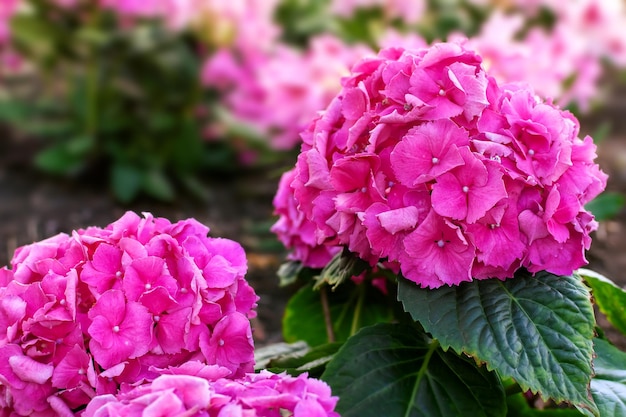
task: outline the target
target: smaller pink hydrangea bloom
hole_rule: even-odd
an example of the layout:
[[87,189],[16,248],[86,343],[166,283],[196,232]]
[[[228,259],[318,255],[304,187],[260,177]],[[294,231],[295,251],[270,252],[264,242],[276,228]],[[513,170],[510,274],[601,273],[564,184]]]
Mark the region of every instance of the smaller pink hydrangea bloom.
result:
[[[173,223],[166,219],[127,212],[119,219],[103,228],[90,227],[59,235],[16,249],[10,267],[0,268],[0,322],[5,330],[0,335],[0,382],[3,401],[0,406],[13,416],[40,415],[73,415],[85,407],[95,395],[116,394],[192,361],[200,363],[197,373],[229,378],[251,371],[254,362],[252,333],[249,319],[255,316],[257,296],[246,280],[247,262],[243,248],[237,242],[208,236],[209,229],[192,218]],[[161,410],[182,411],[186,403],[173,398],[152,406],[151,412]]]

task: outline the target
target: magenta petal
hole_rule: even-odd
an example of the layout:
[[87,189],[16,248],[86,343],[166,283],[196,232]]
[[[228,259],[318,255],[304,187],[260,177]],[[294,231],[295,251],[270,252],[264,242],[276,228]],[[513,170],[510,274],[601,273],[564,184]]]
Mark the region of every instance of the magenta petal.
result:
[[448,120],[441,120],[421,125],[409,131],[401,141],[396,145],[391,154],[392,167],[396,176],[401,183],[407,186],[412,187],[420,183],[431,181],[446,172],[465,163],[457,149],[458,147],[467,145],[469,141],[468,133]]
[[238,271],[230,265],[231,263],[221,256],[217,255],[212,257],[203,270],[205,277],[207,277],[207,284],[212,288],[226,288],[232,284],[236,280]]
[[54,367],[50,364],[44,364],[36,361],[28,356],[20,355],[17,355],[8,357],[8,362],[12,370],[22,381],[31,382],[38,384],[43,384],[52,377]]
[[390,233],[394,234],[400,231],[411,229],[415,227],[419,218],[419,212],[417,207],[412,206],[391,210],[378,214],[377,217],[379,220],[382,227]]
[[404,243],[406,251],[404,258],[400,259],[402,271],[406,277],[425,287],[436,288],[444,284],[456,285],[462,282],[471,280],[471,269],[475,256],[475,247],[465,239],[458,227],[451,225],[432,210],[422,224],[405,238]]
[[194,376],[186,375],[162,375],[152,382],[152,391],[158,391],[162,390],[164,391],[172,389],[176,390],[186,409],[192,409],[196,406],[199,410],[207,407],[210,400],[211,389],[208,381]]

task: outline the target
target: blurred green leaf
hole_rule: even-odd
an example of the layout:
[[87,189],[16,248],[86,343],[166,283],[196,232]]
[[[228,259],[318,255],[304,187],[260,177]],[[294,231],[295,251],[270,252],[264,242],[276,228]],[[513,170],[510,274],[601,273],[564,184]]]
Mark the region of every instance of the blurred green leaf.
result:
[[111,179],[110,183],[115,196],[121,203],[127,203],[133,200],[138,194],[141,188],[143,174],[141,170],[131,165],[126,165],[117,163],[112,166],[111,173]]
[[[375,323],[392,321],[394,319],[393,302],[367,281],[357,286],[352,281],[348,281],[331,291],[329,287],[324,287],[319,290],[313,290],[312,284],[304,286],[290,298],[287,304],[283,318],[283,338],[288,342],[303,340],[313,347],[330,342],[327,332],[326,319],[330,320],[335,341],[345,341],[360,328]],[[328,316],[325,315],[323,297],[327,299],[329,309]]]
[[581,268],[575,272],[580,275],[591,288],[595,303],[601,312],[606,316],[608,321],[618,330],[626,336],[626,291],[618,286],[608,278],[603,275],[589,269]]
[[37,154],[34,161],[36,167],[50,173],[61,175],[74,175],[84,168],[86,161],[83,155],[69,151],[66,143],[62,143],[47,148]]
[[624,207],[626,200],[623,194],[614,192],[604,192],[585,205],[585,209],[591,212],[595,217],[597,221],[607,220],[615,217]]
[[153,169],[144,173],[141,185],[142,190],[152,197],[162,201],[173,201],[176,195],[175,190],[170,179],[161,170]]

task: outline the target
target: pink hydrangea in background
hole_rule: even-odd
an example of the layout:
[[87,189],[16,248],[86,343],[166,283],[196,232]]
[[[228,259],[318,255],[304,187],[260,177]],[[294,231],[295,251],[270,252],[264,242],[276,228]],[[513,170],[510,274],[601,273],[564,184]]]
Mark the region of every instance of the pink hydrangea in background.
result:
[[[487,20],[483,23],[479,34],[468,39],[468,47],[477,50],[485,59],[485,65],[493,76],[504,82],[522,81],[530,84],[541,97],[551,98],[559,105],[564,106],[575,103],[581,111],[588,111],[592,103],[601,97],[600,81],[607,62],[619,69],[626,67],[626,39],[623,35],[623,28],[626,23],[626,7],[621,0],[577,0],[565,2],[556,0],[515,1],[516,10],[505,13],[498,5],[488,5],[490,11]],[[539,8],[546,8],[556,17],[553,27],[526,26],[538,12]]]
[[[343,89],[302,134],[303,146],[290,181],[282,180],[278,195],[293,195],[292,210],[279,209],[280,218],[275,231],[286,225],[307,227],[302,236],[315,236],[317,245],[344,246],[374,266],[382,259],[398,266],[404,276],[422,286],[432,288],[478,279],[511,277],[521,266],[534,273],[543,270],[558,274],[568,274],[586,262],[585,253],[591,242],[589,235],[598,225],[583,207],[606,187],[606,176],[594,162],[596,148],[590,137],[579,138],[579,124],[572,114],[541,100],[527,84],[499,84],[482,66],[482,57],[461,42],[448,42],[421,49],[385,48],[375,57],[363,59],[342,82]],[[315,232],[309,231],[309,222],[314,222]]]
[[427,6],[425,0],[332,0],[330,7],[331,12],[339,16],[350,18],[358,9],[366,9],[377,8],[381,9],[385,17],[389,19],[401,19],[410,24],[418,23],[423,17]]
[[208,237],[209,228],[192,219],[173,222],[145,213],[143,218],[128,211],[123,217],[104,228],[91,227],[68,234],[62,234],[16,249],[10,268],[0,268],[0,320],[3,332],[0,336],[0,408],[12,415],[68,415],[84,406],[96,395],[115,394],[155,378],[167,369],[183,366],[190,361],[214,367],[221,377],[238,378],[253,370],[254,347],[249,319],[255,316],[257,296],[245,279],[247,264],[245,253],[239,244],[227,239]]
[[332,396],[329,386],[321,381],[310,378],[305,374],[295,377],[285,374],[275,374],[265,371],[256,374],[250,373],[237,380],[223,378],[213,369],[200,369],[200,377],[192,365],[183,371],[177,370],[173,373],[159,376],[154,381],[117,396],[105,395],[95,397],[85,410],[83,417],[148,416],[154,415],[165,416],[253,416],[336,417],[340,415],[333,410],[338,399]]
[[340,81],[341,77],[348,74],[350,66],[367,54],[374,54],[365,46],[350,46],[330,35],[323,35],[312,39],[308,48],[303,51],[285,44],[276,44],[272,50],[267,52],[261,50],[242,52],[235,49],[222,49],[207,59],[203,70],[202,79],[205,86],[221,90],[224,106],[238,121],[248,125],[260,135],[268,139],[270,147],[281,150],[292,149],[300,144],[299,133],[320,110],[324,109],[341,88]]

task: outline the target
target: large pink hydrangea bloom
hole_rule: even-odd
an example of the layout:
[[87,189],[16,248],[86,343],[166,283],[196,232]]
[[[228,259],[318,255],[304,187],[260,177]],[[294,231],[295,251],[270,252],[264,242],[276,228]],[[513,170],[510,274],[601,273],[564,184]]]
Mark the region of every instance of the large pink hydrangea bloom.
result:
[[[293,204],[306,219],[292,221],[293,226],[304,225],[307,229],[301,236],[315,236],[315,245],[344,246],[375,266],[381,259],[397,265],[404,276],[422,286],[432,288],[478,279],[509,278],[521,266],[533,273],[543,270],[563,275],[586,263],[585,254],[591,243],[590,234],[598,225],[583,206],[604,189],[607,177],[594,162],[595,150],[591,137],[579,138],[579,124],[572,114],[539,99],[528,86],[516,84],[500,85],[481,67],[481,57],[462,43],[449,42],[421,49],[385,48],[376,57],[365,59],[353,67],[351,75],[343,80],[343,88],[320,117],[316,117],[302,134],[303,146],[290,181],[282,181],[278,194],[293,195]],[[282,209],[278,225],[289,224]]]
[[275,374],[265,371],[258,373],[250,373],[236,380],[220,377],[219,368],[209,367],[199,368],[197,364],[190,363],[183,369],[175,369],[158,377],[154,381],[117,396],[105,395],[95,397],[85,410],[83,417],[152,416],[216,416],[277,417],[282,416],[305,417],[339,417],[334,408],[338,398],[331,395],[330,387],[320,380],[309,378],[305,374],[295,377],[285,374]]
[[209,229],[191,218],[174,223],[145,213],[143,218],[129,211],[123,217],[104,228],[91,227],[68,234],[62,234],[16,249],[10,268],[0,268],[0,407],[4,415],[43,416],[68,415],[84,406],[96,395],[114,394],[155,378],[166,368],[181,366],[189,361],[216,366],[221,377],[238,378],[253,370],[254,347],[249,319],[255,316],[257,296],[245,279],[247,263],[243,247],[228,239],[207,237]]

